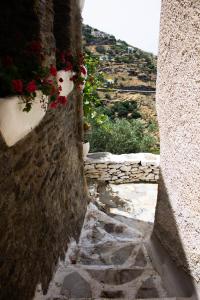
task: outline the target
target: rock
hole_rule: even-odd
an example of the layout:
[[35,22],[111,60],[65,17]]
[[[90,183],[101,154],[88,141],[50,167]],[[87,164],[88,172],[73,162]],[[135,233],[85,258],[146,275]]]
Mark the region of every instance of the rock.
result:
[[130,176],[132,177],[130,178],[141,178],[141,180],[144,175],[144,173],[138,173]]
[[104,229],[107,231],[105,232],[112,233],[114,232],[115,224],[111,223],[108,223],[104,225]]
[[73,272],[65,277],[61,291],[61,294],[67,296],[71,298],[91,298],[92,296],[92,294],[91,289],[89,284],[79,273],[75,272]]
[[159,170],[153,170],[153,174],[157,175],[158,177],[160,173]]
[[139,166],[139,169],[143,171],[147,170],[149,168],[146,166]]
[[120,177],[124,176],[124,172],[118,172],[117,176],[118,174],[118,177],[122,178]]
[[146,259],[142,250],[143,249],[140,249],[136,257],[135,262],[135,266],[140,267],[145,267],[147,263]]
[[134,246],[133,245],[130,245],[126,246],[114,252],[111,258],[111,262],[116,265],[120,265],[124,264],[131,254],[134,248]]
[[142,299],[153,298],[157,298],[159,297],[158,292],[156,288],[153,280],[151,276],[150,278],[149,278],[144,282],[143,283],[141,287],[140,288],[137,293],[136,298]]
[[107,166],[111,169],[118,169],[123,165],[119,164],[112,164]]
[[98,282],[105,283],[111,285],[121,285],[132,281],[138,277],[143,273],[143,270],[133,269],[118,269],[94,270],[87,269],[88,272],[94,279],[100,281]]
[[113,223],[108,223],[104,225],[104,228],[106,232],[111,233],[115,233],[119,234],[123,233],[124,229],[124,226],[120,225],[116,225]]
[[111,177],[100,177],[101,180],[106,181],[110,181],[111,179]]
[[125,176],[120,177],[123,179],[129,179],[129,176],[123,175]]
[[154,174],[148,174],[150,175],[146,176],[146,179],[149,180],[154,180],[155,178]]
[[118,184],[123,183],[123,179],[119,179],[114,182]]
[[115,174],[116,173],[117,175],[117,169],[112,169],[108,171],[110,175],[111,174]]
[[153,171],[149,168],[148,168],[144,170],[145,174],[153,173],[151,172]]
[[123,291],[102,291],[102,292],[100,296],[100,297],[104,298],[113,299],[120,298],[124,298],[124,294]]
[[131,173],[137,173],[138,172],[138,168],[135,168],[135,167],[131,169]]
[[94,164],[90,165],[91,164],[87,164],[86,166],[85,164],[85,171],[90,170],[95,170],[95,168]]
[[123,166],[119,169],[122,169],[120,170],[126,172],[131,171],[131,166]]
[[98,169],[107,169],[107,165],[105,164],[97,164],[96,167]]

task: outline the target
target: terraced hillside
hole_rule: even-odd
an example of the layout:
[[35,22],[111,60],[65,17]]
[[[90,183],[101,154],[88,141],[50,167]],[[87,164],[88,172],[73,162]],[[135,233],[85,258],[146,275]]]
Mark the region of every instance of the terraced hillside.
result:
[[[157,57],[150,53],[141,50],[128,44],[124,41],[118,40],[112,35],[102,32],[87,25],[83,25],[83,42],[85,50],[86,50],[99,57],[100,63],[99,71],[104,72],[105,81],[102,87],[99,91],[99,95],[104,104],[110,109],[119,102],[137,103],[137,107],[139,111],[141,120],[148,126],[148,124],[153,123],[157,128],[157,121],[155,105],[156,75],[157,71],[156,67],[157,61]],[[154,133],[157,138],[157,144],[159,144],[158,133],[158,128]],[[129,118],[129,113],[127,110],[127,118]]]

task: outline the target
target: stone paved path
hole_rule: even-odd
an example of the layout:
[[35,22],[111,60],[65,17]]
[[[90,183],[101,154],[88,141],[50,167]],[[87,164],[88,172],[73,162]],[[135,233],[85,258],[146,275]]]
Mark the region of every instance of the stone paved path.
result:
[[121,298],[134,299],[163,298],[167,297],[167,293],[162,284],[162,280],[153,267],[147,252],[145,245],[149,238],[153,226],[152,222],[138,220],[130,216],[118,215],[109,215],[99,210],[94,204],[89,204],[88,209],[79,244],[71,243],[65,262],[60,264],[46,296],[42,296],[39,286],[34,300],[50,300],[75,298]]

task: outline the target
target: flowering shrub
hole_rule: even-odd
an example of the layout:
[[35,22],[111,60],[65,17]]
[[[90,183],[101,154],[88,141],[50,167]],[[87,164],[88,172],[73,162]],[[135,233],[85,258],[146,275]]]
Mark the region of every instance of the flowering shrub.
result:
[[59,70],[72,71],[73,73],[72,77],[69,79],[74,82],[75,86],[79,91],[83,91],[84,86],[86,81],[87,75],[87,70],[85,66],[84,65],[84,56],[81,52],[77,57],[72,56],[71,52],[67,51],[65,52],[63,51],[61,52],[57,50],[56,60],[57,62],[57,66]]
[[[42,106],[45,109],[48,104],[50,108],[57,108],[58,105],[67,105],[67,97],[60,95],[61,89],[60,82],[64,82],[62,78],[57,81],[57,69],[59,70],[72,71],[73,75],[71,79],[79,89],[84,82],[81,75],[82,70],[84,72],[82,64],[84,59],[81,54],[78,59],[74,59],[70,52],[62,52],[56,51],[57,66],[51,65],[46,67],[43,63],[45,55],[47,51],[43,49],[39,41],[32,41],[25,46],[21,53],[15,59],[8,55],[0,59],[0,97],[3,97],[16,95],[20,97],[25,104],[24,111],[30,111],[33,102],[37,94],[36,91],[40,91],[42,96],[40,100]],[[48,103],[46,103],[46,96],[48,96]]]

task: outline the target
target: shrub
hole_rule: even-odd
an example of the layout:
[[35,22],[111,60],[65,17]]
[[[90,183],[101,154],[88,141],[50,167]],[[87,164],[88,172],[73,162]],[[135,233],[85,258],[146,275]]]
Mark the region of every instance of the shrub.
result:
[[155,137],[148,132],[142,122],[138,120],[133,120],[129,121],[124,119],[117,119],[114,121],[109,120],[99,127],[94,125],[93,124],[93,129],[88,138],[90,142],[91,146],[91,152],[111,152],[115,154],[131,153],[142,152],[154,152],[155,150],[156,141]]
[[100,45],[98,46],[96,46],[96,51],[101,54],[105,54],[106,52],[105,47]]
[[138,110],[137,102],[133,101],[126,101],[122,102],[117,102],[111,106],[109,107],[107,107],[101,108],[102,113],[106,115],[112,119],[119,118],[137,119],[141,117],[141,116]]
[[105,96],[106,99],[111,100],[112,98],[110,94],[106,93]]

